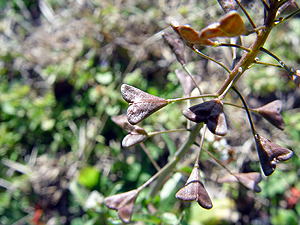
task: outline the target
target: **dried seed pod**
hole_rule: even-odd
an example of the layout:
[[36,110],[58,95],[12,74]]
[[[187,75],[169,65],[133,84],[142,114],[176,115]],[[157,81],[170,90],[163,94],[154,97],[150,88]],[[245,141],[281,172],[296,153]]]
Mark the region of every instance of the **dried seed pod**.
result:
[[175,197],[180,200],[185,202],[196,201],[197,201],[200,206],[206,209],[211,209],[212,207],[212,203],[210,198],[203,184],[201,179],[199,167],[195,166],[192,171],[184,187],[179,190],[176,194]]
[[[176,75],[179,80],[185,94],[186,95],[190,95],[190,94],[194,89],[196,86],[196,85],[191,78],[187,73],[181,70],[177,69],[176,68],[175,73]],[[196,82],[199,83],[201,81],[201,77],[199,76],[193,76]]]
[[223,109],[223,103],[218,99],[214,99],[191,107],[188,109],[183,111],[183,115],[190,120],[194,122],[199,123],[203,122],[207,124],[208,129],[213,133],[217,135],[224,136],[227,134],[227,125],[225,115]]
[[128,102],[130,105],[127,110],[127,113],[126,113],[128,121],[130,124],[134,125],[138,123],[152,114],[162,108],[168,104],[168,100],[158,97],[152,95],[132,86],[126,84],[122,84],[121,89],[121,93],[124,100]]
[[245,27],[242,19],[235,9],[227,13],[221,18],[219,22],[215,23],[212,24],[208,26],[200,31],[200,38],[202,39],[206,39],[218,37],[232,37],[249,34],[249,32]]
[[190,25],[181,25],[176,21],[172,20],[170,24],[173,29],[180,37],[186,41],[188,46],[191,46],[191,44],[207,45],[211,46],[215,46],[217,43],[210,40],[206,38],[200,38],[200,34],[199,31],[197,31],[190,27]]
[[237,10],[239,6],[238,5],[235,0],[218,0],[218,2],[224,11],[226,13],[232,10]]
[[255,109],[258,113],[259,115],[263,117],[267,120],[272,124],[278,128],[284,131],[285,125],[283,118],[281,114],[282,108],[282,101],[278,100],[275,100],[261,107]]
[[124,126],[125,129],[129,134],[124,137],[122,141],[122,145],[124,148],[128,148],[136,145],[144,141],[148,138],[148,135],[146,131],[142,128],[136,125],[132,125],[125,121]]
[[125,223],[129,223],[131,221],[131,217],[133,213],[133,209],[135,204],[136,199],[139,193],[138,190],[135,189],[135,190],[107,197],[104,200],[104,204],[109,208],[117,211],[118,213],[119,218]]
[[230,182],[239,182],[239,181],[246,187],[256,192],[261,192],[261,188],[258,185],[258,184],[262,179],[261,174],[257,172],[251,172],[247,173],[234,173],[233,175],[229,173],[227,174],[223,177],[217,180],[221,183]]
[[179,39],[173,39],[170,34],[164,33],[163,32],[162,36],[167,43],[168,44],[175,55],[178,61],[183,65],[185,64],[184,54],[183,49],[183,42]]
[[274,143],[258,134],[255,134],[255,137],[256,147],[259,157],[261,165],[261,166],[265,175],[268,176],[272,174],[275,171],[277,162],[285,161],[289,159],[293,156],[293,151],[290,150]]

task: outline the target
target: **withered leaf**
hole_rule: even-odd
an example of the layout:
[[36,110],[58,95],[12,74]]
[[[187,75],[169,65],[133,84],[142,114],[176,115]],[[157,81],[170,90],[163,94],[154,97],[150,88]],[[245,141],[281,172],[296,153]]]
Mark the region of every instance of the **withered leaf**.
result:
[[190,120],[194,122],[199,123],[203,122],[207,124],[208,129],[213,133],[217,135],[223,136],[227,134],[227,125],[225,115],[223,109],[223,104],[219,99],[215,99],[213,100],[207,101],[203,103],[196,105],[193,106],[188,109],[183,111],[183,115]]
[[124,100],[128,102],[130,105],[127,110],[127,113],[126,113],[128,121],[130,124],[134,125],[138,123],[152,114],[162,108],[168,104],[168,100],[158,97],[154,96],[139,89],[132,86],[126,84],[122,84],[121,87],[121,93]]
[[144,141],[148,138],[148,135],[146,131],[142,128],[136,125],[132,125],[125,121],[124,126],[125,129],[129,134],[124,137],[122,141],[122,145],[124,148],[128,148],[138,144]]
[[269,140],[259,135],[260,134],[255,134],[254,138],[255,136],[256,147],[259,157],[262,169],[265,175],[268,176],[272,174],[275,171],[277,162],[285,161],[289,159],[293,156],[293,151],[276,144]]
[[138,196],[139,192],[135,189],[135,190],[107,197],[104,200],[104,204],[109,208],[117,211],[118,213],[119,218],[125,223],[129,223],[131,221],[131,217],[133,213],[133,210],[137,196]]
[[200,38],[209,39],[207,38],[222,37],[232,37],[249,34],[249,32],[245,27],[242,19],[235,9],[227,13],[221,18],[219,22],[211,24],[205,28],[200,31]]
[[237,10],[239,6],[238,5],[235,0],[218,0],[218,2],[224,11],[226,13],[232,10]]
[[258,184],[262,179],[261,174],[257,172],[251,172],[247,173],[234,173],[234,175],[233,175],[229,173],[227,174],[223,177],[217,180],[221,183],[228,182],[236,182],[240,181],[244,186],[256,192],[260,192],[261,190],[261,189],[258,185]]
[[190,25],[181,25],[176,21],[172,20],[170,25],[173,29],[180,37],[186,41],[188,46],[192,46],[189,44],[197,44],[202,45],[215,46],[216,43],[207,38],[201,38],[200,36],[200,32],[190,27]]
[[183,65],[185,64],[184,54],[183,47],[183,42],[179,39],[173,39],[171,35],[167,33],[163,33],[162,36],[171,49],[175,55],[178,61]]
[[196,201],[197,201],[200,206],[206,209],[211,209],[212,207],[212,203],[210,198],[201,180],[199,167],[194,167],[184,187],[179,190],[176,194],[175,197],[180,200],[185,202]]
[[281,114],[282,108],[282,101],[278,100],[275,100],[261,107],[255,109],[258,113],[260,115],[270,122],[272,124],[278,128],[284,131],[285,125],[283,118]]
[[[196,86],[196,85],[191,78],[187,73],[181,70],[177,69],[176,68],[175,73],[179,80],[185,94],[185,95],[189,95]],[[198,83],[201,81],[201,77],[199,76],[193,76],[195,81]]]

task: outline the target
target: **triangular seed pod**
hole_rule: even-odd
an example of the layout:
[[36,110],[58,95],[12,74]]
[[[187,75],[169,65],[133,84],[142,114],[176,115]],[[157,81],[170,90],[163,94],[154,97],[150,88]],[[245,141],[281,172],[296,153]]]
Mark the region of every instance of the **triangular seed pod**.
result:
[[197,201],[200,206],[206,209],[211,209],[212,207],[212,203],[210,198],[201,180],[199,167],[194,167],[184,187],[179,190],[176,194],[175,197],[180,200],[185,202],[196,201]]
[[229,173],[227,174],[223,177],[217,180],[219,183],[232,182],[236,182],[240,181],[244,186],[256,192],[260,192],[261,190],[261,189],[258,185],[258,184],[262,179],[261,174],[257,172],[251,172],[247,173],[234,173],[234,175],[233,175]]
[[132,125],[125,121],[124,126],[125,129],[129,134],[124,137],[122,141],[122,145],[124,148],[128,148],[138,144],[144,141],[148,138],[148,135],[146,131],[142,128],[136,125]]
[[243,35],[247,35],[249,32],[245,27],[242,19],[235,9],[227,13],[221,18],[219,22],[215,23],[212,24],[208,26],[200,31],[200,38],[209,39],[209,38],[222,37],[233,37]]
[[258,113],[260,115],[270,122],[272,124],[278,128],[284,131],[285,125],[283,118],[281,114],[282,108],[282,101],[278,100],[275,100],[261,107],[255,109]]
[[152,114],[162,108],[168,104],[168,100],[158,97],[152,95],[140,90],[140,89],[134,87],[126,84],[122,84],[121,88],[121,92],[122,96],[130,105],[127,110],[127,113],[126,113],[128,121],[130,124],[134,125],[138,123]]
[[133,210],[137,196],[138,196],[139,192],[135,189],[135,190],[107,197],[104,200],[104,204],[109,208],[117,211],[118,213],[119,218],[125,223],[129,223],[131,221],[131,217],[133,213]]
[[255,133],[255,137],[256,147],[259,157],[262,169],[265,175],[268,176],[272,174],[275,171],[277,162],[285,161],[289,159],[293,156],[293,151],[290,150],[274,143],[267,139]]
[[173,39],[170,34],[164,33],[163,32],[162,36],[166,42],[168,44],[175,55],[178,61],[183,65],[185,64],[184,54],[183,47],[183,42],[179,39]]
[[183,115],[190,120],[197,123],[201,123],[202,122],[207,123],[208,129],[213,133],[217,135],[223,136],[227,134],[227,125],[225,115],[223,111],[223,106],[222,102],[218,99],[214,99],[191,107],[190,108],[183,111]]
[[216,44],[216,42],[214,42],[206,38],[200,38],[200,34],[199,31],[197,31],[190,27],[190,25],[181,25],[176,21],[172,20],[170,24],[173,29],[180,37],[186,41],[188,46],[190,46],[190,44],[197,44],[202,45],[215,46]]

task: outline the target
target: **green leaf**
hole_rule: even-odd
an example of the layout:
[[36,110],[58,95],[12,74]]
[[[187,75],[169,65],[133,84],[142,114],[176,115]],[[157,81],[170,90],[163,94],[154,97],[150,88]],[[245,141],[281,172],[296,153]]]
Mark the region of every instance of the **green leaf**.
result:
[[86,187],[91,189],[95,187],[98,184],[100,176],[100,172],[94,167],[86,167],[82,169],[78,178],[78,182],[82,185]]

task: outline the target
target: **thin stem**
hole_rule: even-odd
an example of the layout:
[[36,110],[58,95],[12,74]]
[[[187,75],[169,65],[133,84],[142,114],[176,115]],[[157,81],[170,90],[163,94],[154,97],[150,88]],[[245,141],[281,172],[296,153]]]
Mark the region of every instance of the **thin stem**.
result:
[[239,0],[235,0],[236,2],[240,7],[246,16],[251,25],[254,30],[256,27],[255,23],[253,21],[250,16],[245,9],[240,3]]
[[194,99],[196,99],[208,97],[212,97],[214,98],[219,96],[216,94],[202,94],[204,95],[194,96],[187,97],[172,99],[168,99],[168,101],[167,99],[168,103],[172,103],[182,101]]
[[163,134],[167,133],[180,132],[189,131],[191,130],[183,129],[176,129],[172,130],[168,130],[162,131],[150,132],[149,131],[148,136],[151,137],[155,135]]
[[219,98],[222,99],[226,98],[225,97],[225,96],[232,87],[234,84],[237,78],[238,79],[239,77],[242,73],[243,72],[241,66],[240,69],[238,73],[237,73],[235,77],[223,92],[220,96]]
[[265,0],[261,0],[262,3],[265,9],[265,10],[269,11],[270,9],[269,5],[267,4]]
[[[223,104],[233,106],[238,108],[245,109],[245,108],[246,107],[242,106],[229,102],[223,101]],[[249,108],[248,107],[249,110],[255,113],[258,113],[257,110]]]
[[203,134],[201,138],[199,149],[199,151],[195,162],[194,167],[199,167],[199,165],[201,150],[202,150],[204,141],[207,128],[207,124],[204,124],[203,129],[204,130]]
[[283,68],[282,65],[275,64],[271,63],[262,62],[257,60],[255,60],[254,63],[257,64],[268,66],[279,67],[279,68]]
[[194,77],[188,69],[185,64],[182,64],[183,69],[185,70],[190,77],[194,83],[199,92],[200,95],[202,95],[202,92],[198,84],[194,78]]
[[150,193],[151,196],[154,196],[163,184],[165,180],[166,177],[172,172],[179,160],[183,159],[182,158],[189,149],[193,144],[198,136],[200,130],[202,126],[202,123],[197,123],[193,128],[189,136],[186,141],[175,153],[171,160],[159,171],[141,186],[137,189],[140,191],[147,186],[157,178],[158,178],[156,184],[153,188]]
[[298,9],[289,15],[284,18],[278,22],[275,23],[275,26],[277,26],[281,24],[294,16],[300,12],[300,8]]
[[239,48],[244,50],[248,52],[251,52],[251,49],[245,47],[235,44],[221,43],[220,44],[218,47],[220,46],[220,47],[224,46],[225,47],[230,47]]
[[144,143],[140,143],[140,145],[148,157],[152,163],[153,165],[156,169],[158,171],[161,169],[159,165],[157,163],[153,158],[147,148]]
[[276,60],[289,74],[290,77],[294,72],[294,69],[293,68],[289,68],[281,59],[274,54],[268,50],[262,47],[261,46],[260,50],[265,53],[267,54]]
[[254,125],[249,109],[247,104],[244,98],[240,92],[234,87],[232,87],[232,90],[236,91],[235,92],[239,97],[243,104],[247,114],[249,122],[251,127],[252,133],[254,136],[257,133],[255,129]]
[[212,61],[222,67],[229,73],[231,72],[225,65],[210,57],[204,54],[197,49],[198,48],[193,47],[191,48],[195,51],[194,52],[207,59]]

